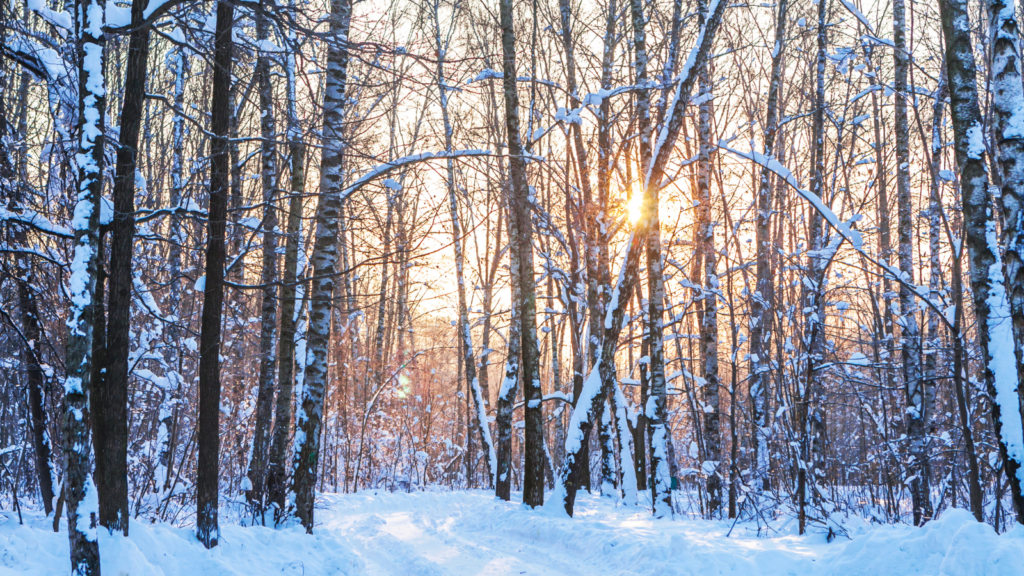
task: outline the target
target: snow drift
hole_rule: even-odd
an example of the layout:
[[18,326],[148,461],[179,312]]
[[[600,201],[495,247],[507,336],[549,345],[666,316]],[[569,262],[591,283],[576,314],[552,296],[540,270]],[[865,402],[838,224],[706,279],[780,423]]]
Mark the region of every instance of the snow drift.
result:
[[[103,536],[100,542],[104,574],[117,576],[326,575],[398,574],[404,576],[461,574],[600,575],[843,575],[1019,576],[1024,568],[1024,527],[999,535],[963,510],[951,510],[919,530],[908,526],[871,526],[854,519],[848,528],[852,536],[828,543],[822,533],[796,537],[793,523],[783,518],[772,523],[769,537],[759,537],[754,524],[738,523],[727,538],[731,522],[688,519],[654,520],[646,509],[618,506],[611,500],[581,493],[575,518],[497,500],[485,492],[432,492],[403,494],[368,491],[353,495],[321,495],[315,536],[308,536],[298,529],[279,530],[223,525],[221,545],[207,552],[188,528],[133,523],[130,538]],[[0,576],[65,574],[69,571],[67,533],[54,534],[43,517],[26,512],[24,527],[18,524],[17,514],[4,510],[0,519]]]

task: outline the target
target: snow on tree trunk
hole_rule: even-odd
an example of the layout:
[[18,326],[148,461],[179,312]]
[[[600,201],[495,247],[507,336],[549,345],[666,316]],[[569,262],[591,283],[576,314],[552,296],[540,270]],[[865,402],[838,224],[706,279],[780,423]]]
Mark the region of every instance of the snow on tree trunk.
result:
[[971,32],[966,0],[944,0],[940,2],[950,100],[950,111],[954,132],[956,157],[959,169],[965,237],[970,265],[970,279],[977,320],[977,330],[984,365],[983,378],[987,392],[992,399],[992,422],[999,440],[999,451],[1010,483],[1018,513],[1024,509],[1024,498],[1021,494],[1020,468],[1024,458],[1024,444],[1018,398],[1015,392],[1019,384],[1012,325],[996,231],[996,225],[988,189],[989,180],[984,160],[985,150],[976,82],[976,67],[972,50]]
[[[768,391],[772,369],[770,358],[773,332],[772,307],[775,300],[774,281],[771,260],[773,248],[770,229],[774,204],[773,189],[770,170],[764,165],[759,173],[756,201],[755,231],[756,253],[756,287],[754,295],[750,298],[749,341],[751,416],[751,435],[753,488],[757,491],[766,491],[770,488],[769,459],[770,442]],[[775,23],[775,42],[773,47],[771,74],[764,125],[763,142],[764,156],[773,159],[779,125],[783,54],[785,46],[786,22],[788,15],[788,0],[779,0]]]
[[523,501],[530,506],[542,506],[544,499],[544,457],[543,426],[539,370],[540,358],[536,321],[536,297],[532,239],[533,235],[532,211],[534,191],[528,183],[519,125],[518,96],[516,85],[516,59],[511,0],[500,0],[500,19],[502,34],[504,102],[511,182],[511,194],[509,213],[517,238],[517,248],[519,259],[519,300],[512,305],[520,307],[521,367],[520,371],[525,402],[525,464]]
[[299,257],[302,229],[303,198],[305,178],[305,148],[296,111],[295,55],[289,53],[286,66],[288,131],[291,177],[286,234],[283,279],[281,298],[281,323],[279,343],[278,391],[276,400],[267,479],[268,503],[275,506],[275,525],[283,519],[282,513],[286,505],[286,468],[292,416],[293,389],[295,377],[296,343],[296,329],[300,313],[299,303],[303,296],[297,279],[304,273],[299,270]]
[[247,476],[251,486],[246,495],[250,511],[255,521],[266,524],[265,513],[267,505],[267,467],[274,399],[274,378],[277,359],[274,338],[277,322],[277,288],[278,274],[277,233],[278,219],[275,205],[277,193],[275,188],[276,172],[275,121],[273,108],[270,59],[264,48],[268,36],[267,3],[261,2],[255,12],[258,52],[255,72],[260,106],[261,159],[260,176],[263,195],[264,213],[260,228],[262,232],[261,306],[258,385],[252,445]]
[[636,429],[642,429],[638,424],[637,413],[631,410],[628,401],[616,381],[612,401],[612,406],[615,411],[615,422],[619,445],[621,472],[621,497],[624,504],[628,506],[636,506],[638,502],[637,497],[638,488],[637,477],[637,471],[631,466],[630,457],[633,452],[644,453],[644,447],[641,443],[638,449],[633,442],[633,435],[629,428],[631,421]]
[[[671,499],[671,481],[666,460],[665,439],[666,435],[667,403],[663,341],[664,300],[665,296],[659,212],[659,186],[646,186],[644,192],[642,209],[645,214],[646,248],[648,286],[648,308],[646,316],[645,336],[648,341],[648,354],[647,371],[651,390],[645,405],[641,407],[647,423],[650,454],[650,488],[652,492],[653,513],[656,518],[673,514]],[[648,58],[646,47],[645,20],[641,0],[630,0],[634,34],[634,49],[636,64],[636,84],[642,88],[637,93],[637,110],[641,169],[645,172],[651,161],[651,103],[647,72]]]
[[343,153],[343,123],[346,101],[348,55],[347,46],[351,12],[351,0],[330,0],[327,69],[325,81],[321,171],[320,176],[320,197],[316,211],[316,232],[311,260],[313,278],[311,287],[307,350],[303,363],[305,373],[300,403],[296,415],[291,503],[298,518],[308,533],[313,533],[314,489],[319,458],[323,408],[327,374],[327,359],[330,331],[330,312],[334,294],[338,259],[337,238],[341,214],[343,173],[341,165]]
[[[172,435],[176,406],[179,399],[182,380],[183,355],[180,348],[180,326],[176,321],[166,327],[165,354],[167,386],[161,390],[160,404],[158,409],[157,456],[158,468],[154,476],[154,492],[163,494],[170,489],[172,478],[173,456],[175,445]],[[180,114],[175,114],[172,120],[172,150],[170,203],[172,210],[168,231],[170,238],[168,253],[169,278],[171,282],[166,303],[169,315],[177,317],[182,293],[180,284],[182,257],[182,247],[185,243],[185,234],[182,228],[181,210],[182,194],[184,189],[183,165],[185,132],[184,119]],[[184,104],[185,80],[188,64],[184,47],[178,46],[173,50],[174,94],[175,109],[182,110]]]
[[[606,401],[599,430],[599,440],[602,448],[601,453],[601,480],[600,493],[602,497],[611,498],[618,498],[618,474],[616,469],[615,440],[615,426],[613,422],[614,415],[608,406]],[[629,463],[628,459],[625,464]]]
[[495,488],[496,496],[506,501],[510,500],[512,456],[512,429],[513,409],[519,385],[520,363],[520,354],[522,342],[520,314],[519,307],[514,305],[519,299],[519,263],[518,234],[511,220],[510,212],[507,222],[509,237],[509,279],[512,306],[510,322],[506,340],[508,342],[504,376],[498,392],[496,420],[497,442],[496,451],[497,463],[495,479]]
[[64,432],[64,491],[67,516],[71,571],[76,576],[100,575],[100,560],[97,535],[99,517],[97,492],[91,469],[92,452],[91,425],[91,395],[95,374],[94,340],[97,336],[101,295],[98,291],[99,263],[99,224],[103,186],[106,100],[105,81],[104,0],[78,1],[76,5],[76,55],[79,75],[77,180],[76,201],[72,222],[74,253],[68,285],[71,303],[67,349],[67,376],[64,383],[65,399]]
[[[907,428],[910,461],[907,472],[912,478],[910,484],[914,523],[919,526],[932,517],[929,476],[927,435],[929,414],[926,410],[922,372],[922,341],[917,322],[918,309],[912,289],[905,283],[900,283],[900,325],[902,329],[902,363],[904,386],[907,402]],[[905,13],[905,0],[893,0],[895,96],[895,125],[898,209],[898,264],[905,281],[913,282],[914,274],[913,235],[914,219],[910,178],[910,162],[909,127],[907,109],[909,55],[907,51]]]
[[[1002,179],[1000,193],[1003,221],[1004,268],[1016,347],[1018,414],[1024,419],[1024,383],[1020,379],[1024,374],[1024,203],[1024,105],[1024,84],[1022,86],[1020,36],[1016,16],[1016,6],[1013,0],[992,0],[989,5],[991,51],[992,55],[991,82],[993,128],[996,156]],[[1008,440],[1008,448],[1017,445],[1010,455],[1018,464],[1017,483],[1013,497],[1019,523],[1024,523],[1024,466],[1024,438],[1020,437],[1019,423],[1008,426],[1007,432],[1019,436]],[[1013,411],[1012,390],[1007,390],[1003,399],[1007,403],[1003,409]],[[1008,415],[1008,419],[1019,422],[1018,418]]]

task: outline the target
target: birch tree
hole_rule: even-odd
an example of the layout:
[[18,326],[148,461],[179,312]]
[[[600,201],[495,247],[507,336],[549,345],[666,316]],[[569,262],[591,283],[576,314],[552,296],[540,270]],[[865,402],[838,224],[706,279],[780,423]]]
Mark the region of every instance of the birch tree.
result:
[[103,185],[106,105],[104,15],[104,0],[76,1],[75,42],[78,78],[77,172],[74,217],[72,223],[74,252],[69,283],[71,298],[67,352],[67,376],[64,382],[66,412],[64,416],[64,490],[72,574],[79,576],[100,575],[100,559],[97,536],[99,517],[98,495],[92,472],[93,447],[91,434],[92,388],[99,371],[94,354],[95,339],[102,323],[100,303],[102,296],[98,289],[100,242],[99,233]]
[[330,4],[326,85],[324,95],[322,150],[320,174],[320,198],[317,206],[315,240],[311,259],[312,269],[307,356],[303,363],[305,372],[302,393],[295,420],[294,456],[290,502],[297,517],[308,533],[313,533],[314,491],[320,447],[324,392],[327,374],[327,350],[330,333],[330,308],[334,296],[338,257],[337,238],[342,199],[341,195],[344,176],[341,165],[344,150],[343,133],[344,114],[347,97],[348,37],[351,20],[351,0],[333,0]]

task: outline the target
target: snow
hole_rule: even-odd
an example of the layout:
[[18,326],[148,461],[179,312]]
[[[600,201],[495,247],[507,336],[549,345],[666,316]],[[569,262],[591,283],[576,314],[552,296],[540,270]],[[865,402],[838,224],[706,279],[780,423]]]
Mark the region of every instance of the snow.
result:
[[863,238],[860,232],[852,228],[851,224],[860,219],[859,215],[855,215],[850,221],[844,222],[824,203],[820,197],[811,191],[802,189],[790,170],[773,157],[766,156],[753,150],[746,152],[733,149],[727,146],[723,140],[717,146],[734,154],[751,160],[757,164],[768,169],[784,180],[800,195],[811,204],[822,217],[847,240],[851,243],[855,250],[861,252],[863,248]]
[[968,129],[967,135],[968,141],[968,157],[974,159],[978,159],[982,158],[985,152],[983,129],[980,124],[980,123],[977,122]]
[[504,77],[502,72],[498,71],[488,68],[487,68],[482,71],[476,76],[472,79],[466,82],[468,84],[481,81],[488,79],[501,79]]
[[866,16],[860,12],[856,6],[848,0],[840,0],[844,6],[853,16],[859,20],[872,35],[875,34],[872,26]]
[[[156,11],[160,9],[171,0],[150,0],[147,4],[142,16],[146,19],[149,19]],[[215,18],[212,19],[215,21]]]
[[263,39],[261,40],[257,40],[255,44],[258,50],[265,53],[283,53],[284,49],[269,40]]
[[73,24],[71,15],[67,11],[56,12],[47,7],[45,0],[27,0],[27,7],[38,14],[41,18],[54,25],[69,31],[72,30]]
[[[188,529],[134,521],[129,538],[99,534],[103,574],[142,576],[211,575],[350,575],[398,574],[411,575],[594,575],[598,574],[806,576],[929,575],[968,576],[1016,576],[1024,560],[1024,527],[999,535],[963,510],[949,510],[920,529],[904,525],[875,527],[853,521],[845,527],[852,534],[829,543],[820,531],[797,537],[794,520],[772,520],[771,538],[758,537],[755,526],[741,521],[730,532],[731,522],[690,519],[656,520],[644,508],[617,506],[615,500],[583,493],[578,496],[575,517],[557,516],[513,502],[497,501],[489,491],[393,493],[368,491],[347,495],[318,495],[317,525],[311,537],[298,528],[241,527],[224,521],[220,546],[207,552]],[[67,532],[54,533],[40,513],[25,512],[26,526],[19,526],[16,512],[0,511],[0,575],[67,574],[69,566]]]
[[101,197],[99,224],[104,225],[108,225],[113,222],[114,210],[113,202],[110,198],[103,196],[105,197]]
[[106,23],[108,26],[117,28],[130,26],[131,20],[131,9],[117,6],[112,0],[106,3],[105,9]]
[[[1005,288],[1002,262],[1000,256],[1000,247],[994,221],[989,218],[986,224],[986,238],[989,248],[996,255],[995,262],[989,267],[989,293],[986,301],[990,308],[987,327],[989,335],[988,366],[993,374],[996,393],[995,401],[1000,406],[1001,436],[1009,456],[1019,463],[1024,463],[1024,426],[1019,408],[1017,367],[1010,309]],[[1018,478],[1024,481],[1024,466],[1017,471]]]
[[582,119],[580,115],[580,109],[574,109],[568,110],[564,107],[559,107],[556,111],[553,119],[557,122],[563,122],[571,124],[582,124]]
[[395,169],[412,164],[437,159],[486,156],[491,156],[490,150],[474,149],[462,150],[431,152],[427,152],[401,157],[375,166],[363,174],[343,190],[340,195],[341,199],[345,199],[368,183],[386,174]]
[[55,224],[45,217],[33,211],[22,208],[17,212],[9,211],[5,206],[0,206],[0,221],[8,220],[21,222],[29,225],[39,230],[55,235],[67,238],[73,237],[73,231],[69,228]]
[[849,358],[846,363],[859,366],[869,366],[871,363],[869,359],[863,354],[859,352],[854,352]]

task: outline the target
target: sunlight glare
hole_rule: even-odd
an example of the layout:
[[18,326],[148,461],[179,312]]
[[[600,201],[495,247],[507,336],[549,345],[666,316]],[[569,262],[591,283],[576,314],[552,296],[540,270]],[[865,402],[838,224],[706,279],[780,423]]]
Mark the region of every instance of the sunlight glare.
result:
[[643,196],[643,192],[635,186],[631,186],[631,194],[628,203],[628,216],[631,224],[636,224],[639,220],[642,214]]

